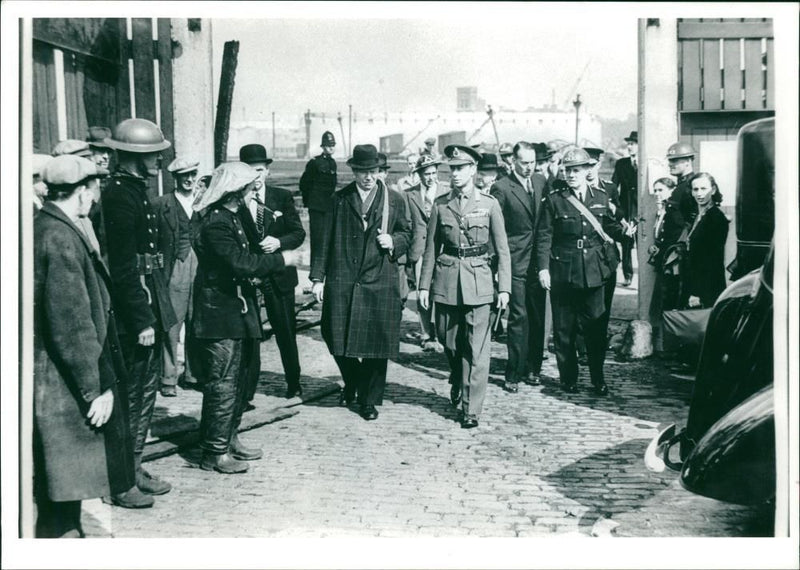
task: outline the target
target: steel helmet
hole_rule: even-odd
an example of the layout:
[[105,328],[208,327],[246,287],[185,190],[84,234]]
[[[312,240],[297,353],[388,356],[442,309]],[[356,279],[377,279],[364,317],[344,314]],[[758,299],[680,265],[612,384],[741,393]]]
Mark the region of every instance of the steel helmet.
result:
[[110,147],[116,150],[137,153],[149,153],[162,151],[170,147],[171,143],[165,139],[161,129],[151,121],[139,118],[124,119],[113,130],[113,135],[103,141]]
[[566,168],[579,166],[590,165],[592,160],[589,154],[582,148],[573,148],[566,152],[563,157],[563,166]]
[[689,143],[683,142],[678,142],[671,145],[668,149],[666,158],[669,160],[683,158],[693,158],[696,154],[694,149]]

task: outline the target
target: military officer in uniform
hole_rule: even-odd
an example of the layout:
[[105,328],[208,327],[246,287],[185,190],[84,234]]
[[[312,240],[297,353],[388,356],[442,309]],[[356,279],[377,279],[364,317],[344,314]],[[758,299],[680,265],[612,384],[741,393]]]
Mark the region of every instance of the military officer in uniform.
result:
[[602,373],[607,345],[607,332],[604,319],[606,307],[604,296],[607,279],[614,277],[619,260],[613,240],[622,240],[624,233],[622,227],[610,214],[608,197],[601,189],[590,187],[586,181],[592,158],[582,149],[578,148],[567,151],[563,158],[566,178],[564,184],[557,184],[544,200],[536,235],[536,254],[541,286],[550,291],[556,356],[561,383],[568,393],[577,393],[578,366],[575,342],[579,322],[585,337],[590,375],[595,392],[599,395],[605,395],[609,392]]
[[671,200],[679,205],[680,213],[684,220],[691,220],[697,212],[696,202],[692,196],[691,182],[694,176],[693,163],[696,152],[689,143],[681,142],[676,142],[669,147],[667,153],[668,166],[670,175],[677,179],[677,185],[672,193]]
[[451,172],[451,192],[436,199],[432,208],[419,284],[420,303],[427,308],[432,300],[435,304],[437,336],[444,346],[450,367],[451,401],[455,406],[462,402],[461,427],[467,429],[477,427],[488,382],[490,354],[490,306],[494,299],[494,287],[490,256],[493,252],[498,258],[498,308],[503,309],[508,305],[511,286],[510,256],[501,210],[496,198],[476,190],[473,181],[481,155],[469,146],[449,145],[444,149]]
[[158,228],[156,214],[148,196],[148,178],[157,176],[160,153],[171,146],[158,126],[148,120],[135,118],[124,120],[115,127],[112,136],[105,141],[117,154],[116,167],[102,202],[107,241],[109,267],[112,283],[112,302],[119,317],[119,340],[128,371],[128,405],[131,435],[134,439],[134,455],[137,485],[141,491],[154,495],[167,493],[171,488],[170,484],[151,475],[141,467],[142,454],[154,408],[161,370],[161,358],[170,328],[177,322],[170,300],[168,285],[163,272],[163,254],[157,250]]
[[309,161],[299,181],[299,185],[304,205],[309,212],[310,253],[312,257],[318,252],[322,242],[327,216],[332,211],[333,197],[337,182],[337,164],[332,156],[336,143],[333,133],[326,131],[322,134],[321,143],[322,153]]

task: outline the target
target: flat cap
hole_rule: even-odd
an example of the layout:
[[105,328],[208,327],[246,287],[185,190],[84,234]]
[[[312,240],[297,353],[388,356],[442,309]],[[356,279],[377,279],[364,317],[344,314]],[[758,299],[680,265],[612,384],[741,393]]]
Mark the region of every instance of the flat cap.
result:
[[32,155],[32,176],[41,175],[41,174],[45,165],[53,158],[51,155],[41,154],[36,153]]
[[436,139],[432,137],[428,137],[430,138],[425,139],[424,143],[427,145],[432,145],[436,144]]
[[85,157],[91,157],[91,151],[88,142],[72,139],[67,139],[57,143],[53,149],[52,154],[55,157],[63,155],[75,155]]
[[107,170],[98,168],[93,161],[87,159],[82,157],[70,154],[53,157],[44,167],[41,174],[43,181],[49,185],[72,185],[77,184],[89,178],[104,176],[108,174]]
[[182,157],[180,157],[175,159],[168,165],[167,170],[174,174],[182,174],[197,171],[199,167],[199,161],[189,159]]
[[498,152],[501,156],[513,154],[513,146],[509,143],[502,143],[499,147]]
[[463,145],[448,145],[444,150],[444,155],[446,156],[448,165],[452,166],[468,164],[477,164],[481,158],[481,154],[471,147]]

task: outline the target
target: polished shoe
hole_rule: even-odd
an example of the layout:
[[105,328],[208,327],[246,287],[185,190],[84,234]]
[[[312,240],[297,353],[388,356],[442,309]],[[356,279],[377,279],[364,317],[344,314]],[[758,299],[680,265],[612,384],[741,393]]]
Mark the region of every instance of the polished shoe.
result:
[[632,282],[632,278],[630,277],[625,277],[621,285],[623,287],[630,287],[630,286]]
[[249,465],[244,461],[235,459],[227,453],[223,454],[216,454],[204,453],[202,459],[200,466],[202,469],[211,471],[212,470],[225,474],[229,474],[244,473],[249,469]]
[[600,396],[605,396],[607,395],[609,391],[607,386],[605,382],[601,382],[603,383],[595,384],[593,387],[595,393]]
[[353,405],[355,401],[355,395],[351,395],[347,393],[344,390],[340,393],[338,401],[338,405],[344,407],[349,407]]
[[256,406],[253,404],[249,402],[248,402],[245,407],[244,412],[247,412],[252,411],[256,409]]
[[143,492],[152,495],[162,495],[168,493],[172,488],[171,484],[162,480],[156,476],[153,476],[144,469],[140,467],[136,474],[136,486]]
[[470,415],[465,415],[461,421],[461,425],[462,429],[470,429],[478,427],[479,423],[477,417]]
[[176,386],[172,385],[166,385],[161,387],[160,392],[161,396],[166,397],[177,397],[177,391]]
[[361,417],[367,421],[376,420],[378,417],[378,412],[374,406],[366,406],[361,408],[360,413]]
[[239,460],[248,461],[261,459],[263,456],[263,451],[259,448],[248,448],[239,440],[238,435],[232,439],[229,452],[232,458]]
[[541,378],[539,374],[531,373],[530,372],[527,379],[527,383],[531,385],[536,386],[541,385]]
[[506,381],[504,384],[504,388],[506,392],[513,393],[518,393],[519,389],[518,384],[518,382],[512,382]]
[[127,491],[103,498],[103,502],[116,506],[133,509],[146,508],[152,507],[155,501],[151,495],[144,494],[136,485]]
[[302,396],[303,392],[302,387],[298,385],[299,386],[291,387],[287,388],[286,396],[285,396],[288,400],[297,396]]
[[578,393],[578,388],[577,384],[572,383],[574,384],[564,384],[563,387],[564,391],[568,393],[573,394]]
[[450,400],[452,405],[456,407],[459,405],[462,399],[461,391],[460,387],[456,386],[457,385],[452,385],[450,391]]

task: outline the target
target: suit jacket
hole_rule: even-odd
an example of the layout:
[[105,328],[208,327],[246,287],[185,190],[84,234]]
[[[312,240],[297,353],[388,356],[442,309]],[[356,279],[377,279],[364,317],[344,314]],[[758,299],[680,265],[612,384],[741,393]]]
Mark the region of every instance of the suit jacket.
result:
[[[367,228],[364,228],[360,201],[354,181],[336,193],[324,241],[312,260],[310,276],[311,281],[325,280],[321,332],[332,354],[338,356],[373,358],[394,358],[398,356],[400,325],[402,310],[399,286],[397,258],[406,253],[411,243],[412,233],[403,197],[379,182],[379,189],[367,218]],[[378,246],[377,239],[383,216],[383,205],[385,199],[389,200],[387,231],[393,238],[394,250],[390,253]]]
[[[431,215],[425,209],[422,194],[422,188],[420,184],[416,184],[404,192],[404,196],[407,202],[408,213],[410,217],[413,233],[412,243],[407,256],[407,262],[414,265],[422,256],[425,249],[427,234],[427,226]],[[437,193],[435,199],[442,195],[441,186],[437,184]]]
[[638,173],[633,164],[630,155],[619,159],[616,163],[611,182],[618,186],[619,192],[619,205],[621,206],[624,216],[628,221],[632,221],[637,217],[638,207]]
[[308,162],[299,182],[299,186],[305,207],[313,211],[327,212],[331,211],[333,196],[337,181],[337,165],[333,158],[322,153]]
[[[567,199],[573,192],[565,185],[560,184],[545,198],[536,235],[536,255],[539,270],[549,269],[553,286],[563,286],[575,288],[589,288],[602,286],[609,277],[613,277],[619,261],[616,246],[608,247],[601,236],[596,232],[591,224]],[[609,199],[605,192],[598,188],[589,188],[584,200],[585,205],[601,224],[605,233],[618,242],[625,239],[622,227],[612,216],[608,207]]]
[[[459,196],[455,190],[436,199],[434,203],[428,229],[419,286],[419,290],[430,290],[433,301],[449,305],[458,305],[460,300],[463,305],[479,305],[491,303],[494,298],[494,282],[490,259],[492,250],[498,258],[498,291],[511,293],[511,272],[509,251],[502,214],[498,200],[474,189],[462,212],[459,203]],[[461,258],[442,252],[443,246],[465,247],[484,244],[489,247],[490,252],[479,256]],[[473,243],[465,236],[466,231]]]
[[[174,191],[154,199],[153,205],[158,221],[158,248],[164,256],[164,266],[163,271],[164,277],[169,283],[177,256],[177,249],[179,238],[179,210],[183,209],[175,196]],[[190,233],[190,239],[193,243],[196,234],[199,229],[199,215],[194,212],[190,219],[189,229]]]
[[[500,206],[503,216],[510,255],[512,277],[525,278],[532,263],[532,254],[537,220],[546,185],[546,179],[541,175],[534,173],[530,180],[533,191],[533,197],[528,193],[514,174],[500,179],[491,187],[491,195],[496,198]],[[533,273],[535,277],[536,271],[534,261]]]

